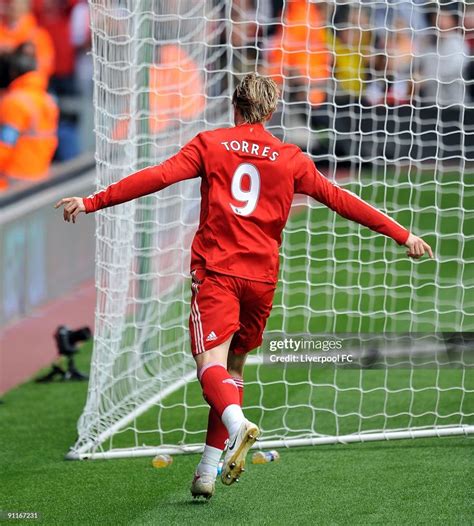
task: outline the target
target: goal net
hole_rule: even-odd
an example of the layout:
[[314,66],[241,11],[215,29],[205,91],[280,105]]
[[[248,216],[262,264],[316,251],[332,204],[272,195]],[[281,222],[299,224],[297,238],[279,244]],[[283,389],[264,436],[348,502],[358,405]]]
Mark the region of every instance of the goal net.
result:
[[[263,346],[252,354],[245,375],[245,413],[262,428],[263,436],[257,447],[267,447],[473,433],[474,429],[473,342],[468,331],[474,331],[473,213],[474,187],[474,121],[466,20],[473,20],[464,3],[449,3],[445,11],[424,2],[328,2],[248,0],[165,1],[161,0],[89,0],[93,45],[97,186],[99,190],[140,168],[164,161],[201,130],[232,125],[231,96],[236,81],[249,70],[271,75],[281,86],[282,102],[267,126],[274,135],[297,144],[312,157],[322,172],[427,239],[436,252],[434,260],[411,261],[393,241],[343,219],[311,199],[296,196],[282,243],[280,281]],[[189,346],[188,327],[190,293],[189,248],[199,218],[199,182],[185,181],[156,194],[96,213],[96,276],[97,298],[95,336],[88,396],[69,458],[98,458],[199,451],[204,441],[208,407],[201,395]]]

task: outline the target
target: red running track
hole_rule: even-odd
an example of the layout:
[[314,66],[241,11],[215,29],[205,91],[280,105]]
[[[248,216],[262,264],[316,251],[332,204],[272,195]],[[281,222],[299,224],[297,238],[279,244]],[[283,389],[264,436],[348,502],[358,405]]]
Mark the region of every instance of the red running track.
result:
[[95,289],[93,281],[89,281],[74,289],[64,297],[49,302],[36,310],[26,317],[11,323],[0,330],[0,393],[4,393],[15,386],[28,380],[42,368],[52,363],[57,357],[56,345],[53,335],[59,325],[65,325],[74,329],[86,325],[93,329],[94,323],[95,299]]

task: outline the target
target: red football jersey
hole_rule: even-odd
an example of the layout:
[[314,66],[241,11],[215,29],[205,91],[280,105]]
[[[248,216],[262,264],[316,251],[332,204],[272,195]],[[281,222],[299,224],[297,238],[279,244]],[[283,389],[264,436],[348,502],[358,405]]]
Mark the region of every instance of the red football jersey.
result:
[[406,243],[409,231],[353,194],[332,183],[319,173],[314,164],[297,146],[284,143],[265,130],[263,124],[242,124],[234,127],[203,132],[199,134],[175,155],[160,165],[142,170],[112,185],[103,191],[84,199],[87,213],[146,195],[185,179],[201,177],[201,206],[199,226],[192,243],[191,268],[205,268],[224,274],[273,283],[277,282],[281,234],[287,220],[294,194],[299,193],[311,196],[346,218],[353,220],[393,239],[400,244]]

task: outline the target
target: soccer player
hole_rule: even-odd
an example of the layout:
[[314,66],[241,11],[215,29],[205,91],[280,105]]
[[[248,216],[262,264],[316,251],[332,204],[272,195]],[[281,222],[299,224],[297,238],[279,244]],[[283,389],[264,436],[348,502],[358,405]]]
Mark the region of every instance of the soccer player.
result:
[[266,321],[270,313],[278,276],[279,248],[281,237],[295,193],[309,195],[346,218],[357,222],[406,246],[408,257],[419,258],[427,252],[433,258],[430,246],[383,213],[323,177],[313,163],[297,146],[283,143],[265,130],[264,124],[276,109],[279,95],[277,85],[269,78],[250,73],[244,77],[233,93],[235,126],[200,133],[175,155],[160,165],[147,168],[127,177],[104,190],[86,198],[72,197],[61,199],[55,207],[64,206],[64,220],[75,222],[79,212],[90,213],[158,191],[178,181],[201,177],[201,209],[199,226],[192,243],[191,258],[192,297],[189,322],[191,346],[204,396],[210,407],[205,449],[195,473],[191,488],[192,495],[209,498],[214,494],[219,460],[227,443],[221,478],[227,486],[237,480],[244,469],[246,454],[260,434],[259,427],[246,419],[242,411],[243,389],[243,370],[247,354],[261,344]]

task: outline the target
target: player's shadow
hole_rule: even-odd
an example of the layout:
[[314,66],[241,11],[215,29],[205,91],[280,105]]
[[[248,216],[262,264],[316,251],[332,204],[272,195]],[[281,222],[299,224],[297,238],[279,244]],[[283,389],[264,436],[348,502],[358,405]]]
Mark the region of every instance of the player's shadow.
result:
[[192,500],[185,501],[181,503],[181,505],[188,506],[198,506],[207,505],[211,504],[205,499],[190,499]]
[[188,497],[183,497],[183,499],[175,500],[162,503],[161,506],[166,507],[164,506],[174,509],[178,507],[185,508],[189,509],[189,508],[194,506],[197,507],[202,506],[211,505],[211,500],[213,499],[207,500],[202,498],[194,499],[192,497],[186,498]]

